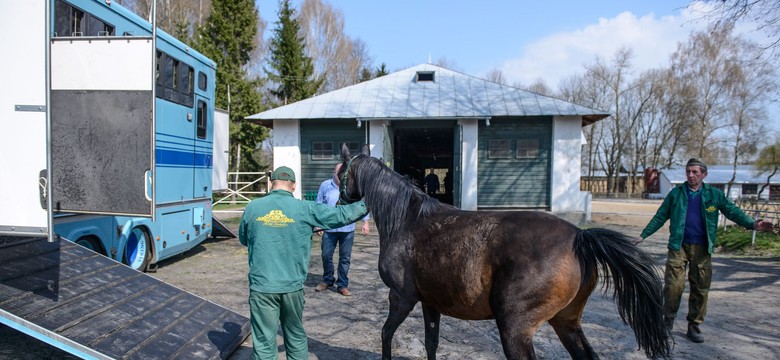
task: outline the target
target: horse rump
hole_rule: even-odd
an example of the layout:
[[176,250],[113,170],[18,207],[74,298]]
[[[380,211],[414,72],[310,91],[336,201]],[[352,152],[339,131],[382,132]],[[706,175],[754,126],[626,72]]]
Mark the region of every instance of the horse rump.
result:
[[575,251],[583,268],[584,279],[588,279],[599,267],[603,273],[602,286],[605,293],[612,289],[612,296],[616,303],[621,320],[630,326],[634,332],[639,347],[651,358],[669,358],[671,353],[670,334],[664,325],[662,308],[663,300],[663,285],[652,259],[648,254],[633,244],[631,238],[616,231],[600,228],[591,228],[578,231],[574,245]]

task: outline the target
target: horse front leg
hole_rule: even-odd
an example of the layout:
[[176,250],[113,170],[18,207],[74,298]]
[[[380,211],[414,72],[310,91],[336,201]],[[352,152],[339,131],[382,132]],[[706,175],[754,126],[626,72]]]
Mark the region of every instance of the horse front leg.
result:
[[412,303],[403,299],[391,288],[389,295],[389,314],[383,326],[381,335],[382,347],[382,360],[391,360],[391,356],[392,340],[395,332],[400,324],[406,319],[416,303],[417,302]]
[[425,327],[425,347],[428,359],[429,360],[436,360],[436,353],[439,342],[439,328],[441,313],[430,306],[426,306],[424,302],[422,307],[423,311]]

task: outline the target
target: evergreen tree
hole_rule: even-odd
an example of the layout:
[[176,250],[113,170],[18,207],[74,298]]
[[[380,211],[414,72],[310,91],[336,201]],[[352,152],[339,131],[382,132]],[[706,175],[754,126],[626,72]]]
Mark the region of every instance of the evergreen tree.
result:
[[289,0],[281,0],[276,27],[273,31],[273,36],[270,42],[270,56],[269,63],[271,70],[265,69],[269,79],[278,86],[274,89],[270,90],[271,94],[276,97],[280,104],[284,105],[308,98],[314,95],[322,83],[322,79],[318,79],[313,76],[314,68],[312,59],[305,55],[305,43],[303,38],[300,34],[300,25],[295,15],[295,10],[291,8]]
[[212,9],[203,27],[199,29],[195,48],[216,62],[217,66],[216,107],[230,110],[230,134],[232,169],[236,168],[237,151],[241,151],[240,171],[258,171],[270,165],[258,162],[253,156],[253,152],[268,135],[268,130],[264,127],[244,120],[245,117],[263,111],[263,105],[260,90],[265,83],[264,79],[248,77],[245,65],[250,61],[251,54],[255,47],[255,39],[259,16],[253,0],[212,0]]

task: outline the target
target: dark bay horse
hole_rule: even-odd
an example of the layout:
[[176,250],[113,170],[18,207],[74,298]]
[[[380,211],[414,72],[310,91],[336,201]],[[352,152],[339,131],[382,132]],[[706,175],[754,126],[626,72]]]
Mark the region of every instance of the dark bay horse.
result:
[[390,359],[393,334],[417,303],[421,301],[425,325],[425,346],[428,359],[435,359],[441,314],[468,320],[496,319],[505,356],[509,359],[535,359],[532,337],[545,320],[551,325],[571,357],[577,359],[598,359],[582,331],[581,320],[587,300],[601,278],[605,293],[611,288],[621,319],[633,329],[638,346],[651,358],[670,357],[669,334],[663,325],[662,304],[662,285],[651,258],[632,243],[628,236],[606,229],[581,229],[551,214],[528,211],[463,211],[435,200],[375,158],[369,157],[365,146],[362,154],[352,157],[347,147],[342,144],[342,202],[353,202],[363,197],[377,225],[380,241],[378,270],[382,280],[389,288],[389,314],[382,329],[382,359]]

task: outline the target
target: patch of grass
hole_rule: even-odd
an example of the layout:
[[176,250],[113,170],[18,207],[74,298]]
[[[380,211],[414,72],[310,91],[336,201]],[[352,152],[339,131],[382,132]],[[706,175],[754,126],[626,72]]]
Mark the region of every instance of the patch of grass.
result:
[[780,235],[773,232],[756,232],[755,245],[752,245],[752,237],[753,231],[732,226],[726,229],[720,228],[717,233],[718,246],[722,246],[724,252],[733,254],[742,255],[776,256],[780,256]]
[[241,219],[239,215],[238,217],[234,217],[226,218],[221,220],[222,223],[228,225],[237,225],[239,224]]

